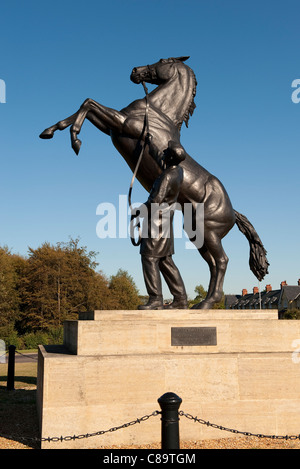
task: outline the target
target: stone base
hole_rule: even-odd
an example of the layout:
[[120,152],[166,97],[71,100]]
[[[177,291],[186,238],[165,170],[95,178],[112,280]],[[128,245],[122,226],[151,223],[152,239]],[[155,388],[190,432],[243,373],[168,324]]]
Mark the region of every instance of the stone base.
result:
[[[166,392],[174,392],[183,399],[180,410],[225,427],[253,433],[274,434],[298,434],[300,427],[300,378],[298,358],[295,354],[300,346],[300,321],[278,320],[278,311],[178,310],[160,311],[97,311],[80,316],[79,321],[66,321],[64,346],[40,346],[38,370],[38,409],[42,438],[81,435],[117,427],[160,409],[156,399]],[[42,442],[42,448],[93,448],[117,445],[144,445],[160,441],[160,416],[154,416],[143,422],[98,436],[59,442]],[[202,425],[181,417],[180,422],[180,440],[234,437],[234,434]]]

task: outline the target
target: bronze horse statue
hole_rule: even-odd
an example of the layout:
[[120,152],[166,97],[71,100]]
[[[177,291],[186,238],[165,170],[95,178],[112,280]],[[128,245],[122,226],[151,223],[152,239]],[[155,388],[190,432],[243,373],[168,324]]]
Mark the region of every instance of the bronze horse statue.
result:
[[[86,99],[77,112],[43,131],[39,137],[46,139],[52,138],[55,130],[63,130],[70,126],[72,148],[78,154],[81,144],[78,135],[86,118],[100,130],[110,136],[114,145],[134,172],[142,147],[144,151],[136,176],[145,189],[149,192],[154,181],[161,173],[161,167],[151,154],[145,143],[146,136],[145,127],[145,114],[147,110],[149,129],[153,143],[162,153],[170,141],[180,144],[180,132],[183,121],[188,127],[188,121],[195,108],[194,98],[196,93],[197,82],[193,70],[184,63],[189,57],[162,59],[151,65],[137,67],[133,69],[130,78],[136,84],[142,83],[147,91],[144,82],[159,85],[142,99],[136,100],[120,111],[106,107],[91,99]],[[221,182],[187,154],[182,164],[184,178],[178,201],[182,205],[189,202],[194,208],[200,203],[204,203],[204,242],[198,251],[208,264],[210,271],[210,281],[207,296],[202,302],[193,307],[197,309],[208,309],[221,300],[223,292],[223,283],[228,261],[228,258],[222,247],[222,239],[236,223],[241,232],[247,237],[250,247],[250,255],[249,262],[250,268],[260,282],[268,272],[268,264],[264,247],[254,228],[245,216],[234,210],[227,193]]]

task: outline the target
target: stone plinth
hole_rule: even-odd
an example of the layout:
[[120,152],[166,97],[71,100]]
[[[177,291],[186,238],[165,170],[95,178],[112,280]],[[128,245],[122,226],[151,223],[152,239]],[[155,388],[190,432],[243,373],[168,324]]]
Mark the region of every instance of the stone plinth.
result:
[[[287,322],[278,321],[278,310],[262,311],[241,311],[211,310],[207,311],[195,310],[166,310],[164,311],[95,311],[91,313],[83,313],[79,315],[79,321],[67,321],[64,326],[64,344],[73,353],[80,356],[91,355],[99,355],[150,354],[165,353],[180,354],[204,352],[213,353],[280,351],[286,351],[290,343],[290,337],[285,333]],[[173,346],[171,340],[173,328],[185,328],[187,327],[217,328],[217,346],[208,345],[194,346]],[[266,329],[268,340],[265,338]]]
[[[279,320],[277,311],[166,310],[162,311],[96,311],[82,315],[78,321],[66,321],[64,346],[41,346],[39,351],[38,394],[38,408],[42,438],[87,434],[116,427],[160,409],[156,399],[166,392],[173,392],[182,398],[181,410],[185,412],[225,427],[253,433],[280,434],[298,434],[300,426],[300,372],[297,351],[300,347],[300,321]],[[99,436],[60,442],[43,442],[42,448],[79,448],[152,443],[160,440],[160,416],[155,416],[142,423]],[[180,421],[180,440],[233,437],[233,434],[194,423],[182,417]]]

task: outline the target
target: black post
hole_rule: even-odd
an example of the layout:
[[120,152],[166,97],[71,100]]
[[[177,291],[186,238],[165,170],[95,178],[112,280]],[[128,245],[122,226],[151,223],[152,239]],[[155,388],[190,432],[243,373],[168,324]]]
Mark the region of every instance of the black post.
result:
[[157,400],[161,408],[161,449],[180,449],[179,438],[179,421],[178,410],[182,401],[182,399],[175,394],[170,392],[166,393]]
[[14,345],[10,345],[9,348],[8,366],[7,381],[7,390],[14,390],[15,370],[15,352],[16,348]]

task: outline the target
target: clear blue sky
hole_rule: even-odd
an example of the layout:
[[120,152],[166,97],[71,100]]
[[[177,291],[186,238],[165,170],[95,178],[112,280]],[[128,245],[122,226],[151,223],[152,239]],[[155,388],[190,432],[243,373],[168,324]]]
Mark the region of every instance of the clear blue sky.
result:
[[[132,275],[141,293],[145,293],[138,248],[132,246],[129,239],[100,239],[96,236],[97,206],[103,202],[117,203],[119,194],[127,194],[132,173],[107,136],[86,122],[81,133],[82,147],[78,157],[72,152],[68,130],[56,133],[53,140],[45,141],[38,138],[42,130],[76,111],[85,98],[90,97],[109,107],[120,109],[144,94],[143,89],[129,80],[130,71],[135,66],[152,63],[163,57],[190,55],[188,63],[197,76],[196,109],[187,129],[182,127],[182,142],[189,154],[221,180],[227,189],[235,209],[246,215],[255,227],[269,253],[270,273],[261,284],[262,289],[269,283],[276,289],[282,280],[294,285],[300,277],[299,232],[299,195],[300,105],[291,101],[291,82],[300,77],[299,45],[300,41],[300,5],[298,0],[253,0],[249,2],[238,0],[134,0],[29,2],[11,1],[1,5],[0,43],[1,47],[0,78],[6,82],[6,103],[0,103],[0,156],[1,160],[0,185],[0,245],[6,245],[14,252],[26,255],[29,247],[36,248],[46,241],[53,243],[80,236],[82,245],[98,252],[99,269],[109,276],[122,267]],[[224,248],[230,260],[224,286],[225,293],[239,293],[242,288],[252,289],[258,283],[248,267],[249,245],[235,226],[224,240]],[[196,251],[185,249],[185,240],[176,240],[174,259],[182,273],[189,295],[193,298],[195,286],[202,283],[206,289],[209,279],[208,267]],[[133,200],[143,202],[147,195],[136,181]]]

